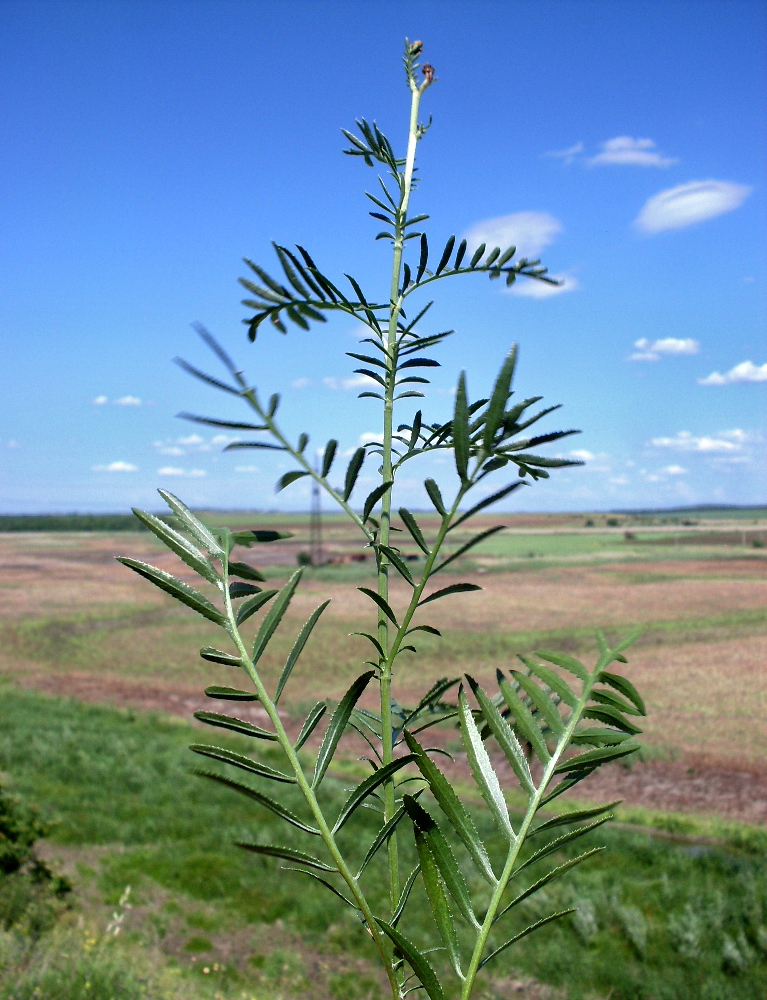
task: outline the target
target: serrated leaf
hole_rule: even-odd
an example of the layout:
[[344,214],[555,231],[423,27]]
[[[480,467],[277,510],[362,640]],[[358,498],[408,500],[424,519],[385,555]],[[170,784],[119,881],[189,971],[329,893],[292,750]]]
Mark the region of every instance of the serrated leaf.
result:
[[411,536],[418,546],[427,556],[431,553],[426,543],[420,528],[417,523],[414,517],[407,508],[399,507],[399,515]]
[[614,674],[603,670],[600,675],[599,679],[603,682],[608,684],[625,696],[628,700],[632,702],[640,714],[644,716],[647,714],[645,705],[643,700],[639,693],[631,682],[626,678],[621,675]]
[[575,824],[593,818],[609,811],[623,800],[618,799],[606,804],[570,812],[562,813],[541,823],[528,833],[528,839],[540,833],[548,831],[559,826]]
[[383,553],[391,564],[410,586],[414,587],[415,583],[407,565],[402,559],[398,552],[388,546],[380,544],[377,547],[380,552]]
[[305,470],[292,470],[281,476],[275,488],[275,492],[279,492],[291,484],[299,479],[309,475],[309,472]]
[[242,755],[226,749],[202,744],[191,744],[189,749],[203,756],[237,767],[250,773],[282,783],[295,784],[296,778]]
[[641,733],[641,729],[628,720],[621,712],[611,706],[605,705],[598,706],[590,705],[583,713],[583,717],[597,720],[621,730],[635,735]]
[[567,670],[584,682],[591,680],[591,675],[585,666],[578,660],[567,654],[546,650],[536,650],[535,655],[562,668]]
[[134,515],[168,547],[174,552],[188,565],[205,579],[217,586],[221,584],[219,575],[202,552],[185,537],[155,516],[136,508],[132,508]]
[[279,700],[280,696],[298,659],[301,654],[310,635],[319,618],[331,601],[326,599],[312,614],[302,628],[290,653],[279,679],[274,699],[275,705]]
[[423,631],[441,638],[442,633],[436,628],[432,626],[424,625],[419,625],[411,628],[405,633],[408,635],[412,632],[419,631]]
[[185,504],[172,494],[159,488],[158,492],[172,510],[186,530],[211,554],[216,557],[220,557],[224,554],[217,540],[204,524],[196,518]]
[[249,786],[219,774],[195,769],[193,773],[211,780],[240,793],[268,809],[287,822],[312,835],[319,835],[320,831],[316,828],[306,824],[293,813],[279,803]]
[[431,602],[452,594],[479,591],[483,589],[481,586],[468,583],[457,583],[432,593],[418,603],[419,608]]
[[425,233],[422,233],[420,239],[420,254],[419,265],[416,273],[415,284],[419,283],[425,272],[428,260],[428,241]]
[[[424,808],[411,795],[404,795],[403,805],[414,825],[422,834],[442,880],[464,919],[476,928],[480,927],[473,910],[467,886],[451,848],[445,838],[436,822]],[[422,872],[424,869],[424,860],[419,850]]]
[[480,963],[479,968],[483,968],[490,961],[513,944],[526,936],[530,933],[562,917],[575,912],[575,908],[570,908],[565,910],[557,912],[541,919],[530,925],[497,948]]
[[291,601],[303,573],[302,569],[298,569],[290,578],[286,584],[277,592],[278,596],[263,621],[255,637],[251,657],[254,664],[258,662],[272,636],[279,625]]
[[438,513],[444,518],[447,514],[443,499],[437,483],[433,479],[429,478],[425,480],[424,485],[427,493]]
[[519,658],[526,666],[530,670],[557,695],[561,698],[563,702],[571,708],[575,708],[578,703],[578,698],[570,686],[560,675],[544,664],[540,663],[531,656],[520,653]]
[[254,595],[243,602],[237,611],[236,620],[237,625],[240,625],[255,613],[279,592],[277,589],[268,589]]
[[239,387],[233,387],[222,381],[202,371],[179,357],[173,359],[176,364],[189,374],[198,379],[220,390],[239,396],[241,395],[241,391]]
[[205,711],[195,711],[193,716],[200,721],[216,727],[227,729],[249,736],[270,741],[277,741],[277,735],[244,720],[229,716]]
[[525,485],[520,479],[480,501],[467,511],[451,524],[449,530],[452,530],[473,516],[481,510],[499,501],[514,491],[521,486]]
[[383,612],[390,621],[398,628],[399,624],[393,611],[387,601],[374,591],[366,587],[358,587],[357,589],[371,599]]
[[330,438],[324,450],[321,474],[322,478],[326,478],[330,470],[334,460],[338,444],[337,440]]
[[482,532],[472,538],[444,560],[433,570],[433,574],[440,571],[452,562],[459,558],[475,546],[500,531],[505,530],[505,525],[497,525]]
[[318,702],[311,711],[307,717],[295,742],[294,747],[296,751],[302,747],[316,727],[326,711],[327,705],[323,702]]
[[507,912],[542,888],[585,860],[604,851],[604,846],[593,848],[553,869],[517,896],[496,915],[494,923],[500,920]]
[[454,971],[459,978],[463,978],[460,962],[460,956],[455,924],[435,860],[423,832],[415,825],[415,840],[425,889],[436,925]]
[[317,758],[314,775],[312,781],[312,788],[316,788],[322,780],[329,765],[355,706],[376,671],[371,670],[359,676],[346,692],[333,714],[323,739]]
[[[438,703],[444,693],[459,682],[459,678],[450,679],[448,678],[442,678],[435,683],[421,699],[415,708],[407,716],[405,720],[405,724],[419,715],[424,709],[432,707],[436,703]],[[430,630],[428,626],[421,626],[420,629],[425,631]],[[418,627],[408,631],[416,631]]]
[[536,755],[544,765],[548,763],[551,757],[540,729],[529,709],[521,700],[511,684],[501,671],[497,669],[497,677],[500,689],[507,706],[515,721],[516,727],[524,738],[529,742]]
[[474,268],[478,263],[482,257],[484,253],[486,248],[486,244],[482,243],[474,252],[470,260],[469,267]]
[[461,372],[456,392],[452,432],[455,464],[458,475],[462,482],[466,482],[468,473],[468,465],[470,444],[468,423],[469,419],[465,372]]
[[208,697],[216,699],[238,701],[244,701],[251,702],[260,700],[256,693],[230,687],[226,686],[213,685],[205,688],[204,692]]
[[495,436],[504,419],[506,403],[509,397],[517,356],[517,345],[514,344],[503,363],[495,383],[487,408],[485,418],[485,426],[483,434],[483,450],[490,455]]
[[613,707],[622,713],[636,716],[641,714],[634,704],[608,690],[595,688],[591,690],[590,699],[592,700]]
[[235,544],[241,546],[248,547],[255,543],[268,543],[292,537],[292,533],[266,529],[251,529],[248,530],[232,532],[232,537]]
[[302,864],[321,871],[336,872],[337,869],[325,864],[320,860],[303,852],[288,848],[278,846],[236,842],[236,846],[255,853],[278,858],[292,862]]
[[485,721],[511,766],[524,790],[530,795],[535,794],[535,788],[527,759],[521,746],[513,731],[490,698],[473,678],[467,675],[467,679],[482,711]]
[[449,260],[452,255],[453,248],[455,243],[455,236],[451,235],[446,244],[439,262],[433,274],[437,276],[443,271]]
[[336,833],[348,820],[354,812],[377,787],[388,780],[400,769],[413,761],[413,755],[406,755],[389,762],[376,770],[365,779],[354,789],[345,802],[333,827],[332,833]]
[[264,582],[265,578],[260,571],[246,563],[235,561],[228,561],[228,567],[229,575],[239,577],[248,580],[260,582]]
[[368,517],[372,512],[375,505],[393,485],[391,481],[387,481],[381,483],[369,494],[364,503],[362,517],[363,522],[367,521]]
[[409,939],[400,933],[398,929],[380,918],[376,918],[377,922],[408,962],[430,1000],[445,1000],[445,996],[440,983],[433,969],[424,956]]
[[419,743],[412,734],[405,730],[403,735],[409,749],[415,756],[415,760],[432,793],[444,814],[463,843],[483,878],[492,885],[497,884],[487,853],[471,818],[452,787],[444,775],[429,758]]
[[357,874],[355,878],[359,879],[362,874],[369,863],[383,844],[387,842],[405,813],[404,807],[400,806],[388,821],[382,826],[368,850]]
[[462,738],[473,777],[500,830],[510,842],[514,842],[516,836],[511,824],[507,807],[499,781],[472,715],[465,693],[462,689],[459,693],[459,709]]
[[363,464],[366,456],[366,448],[360,447],[355,452],[350,460],[345,477],[345,484],[343,494],[343,500],[347,502],[350,497]]
[[550,854],[558,852],[564,845],[589,833],[613,818],[612,816],[608,815],[591,823],[569,831],[540,848],[515,869],[512,877],[516,877],[519,873]]
[[239,656],[227,653],[211,647],[207,646],[201,648],[199,654],[204,659],[213,662],[235,667],[242,667],[242,662]]
[[230,598],[233,600],[259,593],[261,592],[262,588],[257,587],[252,584],[240,582],[231,582],[228,589]]
[[639,749],[640,745],[635,742],[625,741],[617,745],[593,749],[577,755],[559,763],[554,769],[555,773],[560,773],[580,770],[586,767],[593,768],[628,755]]
[[527,693],[532,703],[536,706],[550,728],[559,738],[564,731],[564,724],[557,708],[551,699],[533,679],[518,671],[512,671],[513,677]]
[[161,569],[131,558],[119,556],[117,560],[168,594],[194,610],[207,619],[223,627],[226,623],[226,616],[221,612],[197,590],[184,582]]

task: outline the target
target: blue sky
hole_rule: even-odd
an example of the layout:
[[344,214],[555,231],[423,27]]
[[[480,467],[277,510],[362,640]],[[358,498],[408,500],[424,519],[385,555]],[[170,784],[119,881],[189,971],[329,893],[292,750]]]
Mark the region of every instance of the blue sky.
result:
[[[0,512],[117,511],[136,505],[157,509],[156,486],[171,489],[196,506],[307,509],[308,493],[302,481],[275,496],[281,456],[223,451],[214,433],[173,418],[179,409],[244,418],[235,401],[200,386],[169,362],[176,354],[209,369],[214,365],[189,325],[199,320],[225,345],[263,393],[282,392],[285,427],[321,446],[332,435],[348,450],[380,426],[374,400],[358,400],[351,358],[359,332],[348,320],[247,342],[238,279],[244,255],[272,267],[271,241],[304,244],[330,276],[351,270],[373,298],[386,296],[390,257],[362,193],[376,185],[373,171],[342,153],[342,135],[360,115],[375,120],[400,148],[406,133],[408,101],[400,59],[404,36],[421,39],[438,78],[423,100],[435,122],[418,149],[422,180],[412,207],[431,214],[427,230],[434,245],[454,234],[477,240],[487,233],[536,253],[563,282],[560,292],[542,297],[520,281],[512,294],[477,276],[437,285],[427,333],[453,327],[425,405],[432,420],[448,416],[457,372],[466,367],[473,396],[486,392],[510,343],[520,341],[517,390],[564,406],[546,425],[584,430],[559,448],[587,463],[514,495],[511,510],[582,510],[706,503],[764,503],[767,498],[765,282],[765,5],[749,0],[609,0],[362,2],[22,2],[0,2],[4,91],[0,160],[2,393],[0,397]],[[400,501],[418,505],[425,475],[449,482],[449,465],[426,464],[403,481]]]

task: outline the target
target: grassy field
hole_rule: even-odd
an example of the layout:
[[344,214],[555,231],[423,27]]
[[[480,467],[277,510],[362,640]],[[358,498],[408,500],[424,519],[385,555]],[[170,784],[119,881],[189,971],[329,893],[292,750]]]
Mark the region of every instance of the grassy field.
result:
[[[396,695],[405,704],[435,678],[470,671],[483,680],[513,663],[516,654],[544,645],[592,657],[597,625],[615,637],[641,627],[627,671],[649,702],[645,762],[614,770],[585,795],[625,799],[618,826],[605,832],[609,851],[548,901],[578,906],[578,914],[549,939],[531,937],[501,969],[487,997],[699,998],[760,997],[767,993],[767,886],[763,874],[767,851],[767,720],[767,585],[764,510],[747,516],[650,515],[520,515],[503,519],[512,527],[455,567],[460,578],[481,584],[487,593],[438,602],[428,620],[444,632],[421,640],[417,677],[403,663]],[[45,852],[74,877],[75,909],[30,951],[9,930],[0,940],[1,998],[46,996],[76,999],[72,984],[81,973],[83,1000],[112,997],[376,1000],[381,986],[362,932],[308,885],[297,889],[274,866],[239,855],[228,843],[253,829],[269,840],[269,819],[190,776],[187,743],[200,735],[183,720],[201,705],[204,684],[232,681],[227,669],[198,660],[195,651],[217,633],[113,562],[114,554],[129,554],[179,572],[147,533],[0,533],[0,767],[16,789],[58,821]],[[310,568],[265,670],[273,678],[300,624],[324,597],[334,598],[295,673],[287,704],[290,712],[304,711],[319,695],[339,696],[366,656],[361,640],[351,635],[369,612],[369,602],[355,589],[373,574],[369,562]],[[294,538],[246,554],[279,583],[308,544],[306,519],[298,516],[229,517],[235,527],[277,526],[294,531]],[[358,544],[334,518],[325,520],[326,553],[344,555]],[[133,887],[122,936],[104,934],[118,899],[127,885]],[[405,593],[395,585],[393,603],[397,608]],[[44,986],[33,970],[48,969]],[[12,980],[28,984],[10,993]],[[501,520],[488,515],[480,528]]]

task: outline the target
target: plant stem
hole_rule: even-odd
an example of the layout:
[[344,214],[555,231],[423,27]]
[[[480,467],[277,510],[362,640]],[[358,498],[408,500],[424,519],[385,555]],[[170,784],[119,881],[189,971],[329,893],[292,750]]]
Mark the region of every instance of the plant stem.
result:
[[341,876],[349,888],[365,920],[366,925],[382,960],[392,991],[393,1000],[400,998],[399,983],[387,950],[387,941],[379,929],[371,908],[356,878],[346,863],[317,799],[315,792],[306,778],[299,758],[284,727],[278,710],[267,691],[240,635],[228,590],[228,575],[227,558],[222,561],[225,608],[228,620],[227,631],[237,647],[243,666],[255,687],[260,701],[273,724],[278,741],[290,764],[300,788],[316,822],[323,840]]
[[[396,375],[397,349],[397,331],[401,305],[399,290],[405,235],[405,225],[410,197],[418,134],[418,111],[422,94],[427,84],[426,80],[420,88],[410,74],[411,104],[407,153],[404,172],[396,176],[401,190],[395,218],[393,256],[390,289],[390,301],[386,359],[387,365],[383,420],[383,445],[382,482],[392,482],[393,415]],[[379,677],[382,736],[382,757],[384,765],[393,760],[393,744],[391,718],[392,657],[388,655],[381,664]],[[393,914],[399,900],[400,888],[397,835],[395,830],[387,844],[388,860],[390,909]],[[389,545],[391,522],[391,488],[382,496],[379,541],[384,545]],[[379,552],[377,568],[377,587],[379,595],[388,603],[389,583],[389,563],[384,554]],[[386,822],[393,816],[396,807],[394,780],[389,780],[384,785],[384,813]],[[379,617],[378,636],[381,647],[388,653],[389,632],[387,617],[381,613]]]

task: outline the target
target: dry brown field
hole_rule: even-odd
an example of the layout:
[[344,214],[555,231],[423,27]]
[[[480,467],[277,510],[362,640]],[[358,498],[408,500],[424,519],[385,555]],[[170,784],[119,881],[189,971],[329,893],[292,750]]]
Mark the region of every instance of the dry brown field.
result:
[[[424,638],[417,668],[401,657],[396,696],[407,705],[436,678],[469,672],[491,684],[496,667],[512,667],[516,654],[542,645],[571,651],[588,659],[595,653],[594,629],[601,627],[613,638],[640,626],[642,633],[629,654],[628,674],[644,695],[648,706],[645,760],[629,768],[616,766],[592,783],[590,795],[619,795],[639,805],[767,822],[767,561],[760,551],[732,550],[723,555],[694,554],[685,547],[685,558],[671,558],[667,548],[645,561],[640,557],[544,562],[503,570],[476,561],[465,566],[465,573],[438,578],[440,587],[459,579],[481,584],[485,593],[452,597],[431,605],[422,620],[441,628],[444,639]],[[13,683],[92,700],[189,715],[202,704],[205,683],[232,682],[231,673],[197,659],[198,646],[221,640],[214,629],[113,561],[121,553],[152,562],[191,581],[193,574],[145,534],[0,533],[0,676]],[[275,675],[301,622],[328,596],[333,600],[294,675],[288,708],[303,712],[321,695],[339,696],[367,655],[364,641],[349,634],[370,621],[371,603],[356,589],[370,569],[341,567],[335,576],[327,570],[307,574],[264,669]],[[284,579],[304,539],[268,548],[274,580]],[[262,546],[240,556],[262,564],[268,550]],[[394,583],[392,603],[396,610],[405,600],[405,587]],[[531,517],[528,527],[541,529],[541,521]],[[328,539],[343,551],[346,539]]]

